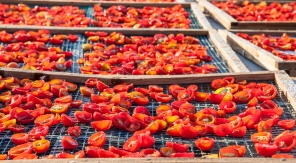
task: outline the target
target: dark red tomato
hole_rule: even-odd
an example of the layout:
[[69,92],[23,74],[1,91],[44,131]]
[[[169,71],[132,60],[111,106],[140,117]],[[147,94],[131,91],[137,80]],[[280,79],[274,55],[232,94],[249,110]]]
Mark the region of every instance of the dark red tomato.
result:
[[130,132],[134,132],[140,129],[141,125],[139,121],[140,120],[138,120],[134,118],[129,118],[131,119],[126,119],[123,124],[123,128],[128,131]]
[[124,122],[126,119],[124,116],[120,115],[116,114],[118,115],[113,116],[111,120],[112,120],[112,124],[115,128],[120,129],[124,129]]
[[151,115],[149,111],[146,107],[142,106],[138,106],[133,110],[133,114],[140,113],[144,114],[148,116],[152,116]]
[[212,88],[216,89],[220,89],[219,88],[227,86],[228,82],[222,79],[214,79],[211,84]]
[[135,152],[139,150],[141,146],[140,141],[140,137],[139,135],[135,135],[131,137],[124,143],[123,148],[125,150],[131,152]]
[[197,128],[194,127],[189,125],[182,125],[180,128],[180,134],[181,138],[189,139],[193,139],[197,137],[199,133],[199,130],[198,132]]
[[159,151],[155,149],[149,148],[145,149],[142,149],[140,152],[140,154],[144,156],[145,157],[160,157],[161,155]]
[[106,136],[104,132],[102,131],[98,131],[100,132],[95,133],[90,136],[88,140],[88,144],[92,146],[101,147],[106,143]]
[[72,126],[74,127],[69,127],[68,130],[68,134],[71,136],[77,137],[80,136],[81,132],[81,130],[79,126]]
[[184,153],[172,153],[171,152],[170,157],[175,158],[194,158],[194,153],[192,152],[186,153],[188,152]]
[[86,146],[85,149],[86,155],[90,158],[98,158],[98,149],[101,149],[99,147],[93,146]]
[[25,132],[26,128],[27,127],[23,125],[13,124],[15,125],[10,125],[8,128],[9,130],[15,133],[20,133]]
[[195,141],[195,144],[200,150],[205,151],[210,151],[214,145],[214,139],[212,138],[202,137],[204,138],[200,138]]
[[174,151],[178,153],[183,153],[188,151],[189,147],[189,145],[187,144],[178,143],[174,142],[166,142],[166,146],[169,147],[173,148]]
[[232,147],[225,147],[221,148],[219,152],[219,156],[220,158],[233,157],[239,157],[239,153],[238,150]]
[[63,136],[62,141],[62,145],[64,149],[74,150],[75,149],[78,147],[78,142],[76,140],[69,136]]
[[90,123],[92,119],[92,114],[88,112],[84,111],[75,111],[74,116],[80,123]]
[[16,113],[15,117],[18,123],[19,122],[21,124],[28,124],[34,121],[35,117],[31,115],[31,114],[26,111],[21,111],[23,112]]
[[77,101],[72,101],[71,103],[71,107],[74,108],[78,108],[82,105],[82,101],[80,100],[75,100]]
[[258,154],[265,157],[270,157],[275,154],[278,150],[278,146],[274,144],[257,143],[256,143],[255,146],[255,148]]
[[77,121],[65,114],[62,114],[61,117],[61,122],[62,122],[64,126],[69,127],[70,127],[74,126],[77,122]]
[[47,126],[39,126],[35,127],[28,132],[29,138],[29,139],[34,141],[35,140],[40,140],[46,136],[49,130],[49,127]]
[[67,39],[71,42],[76,42],[78,40],[78,36],[73,34],[69,34],[67,37]]
[[295,120],[293,119],[285,119],[287,120],[282,120],[278,122],[278,126],[286,130],[290,130],[294,128],[295,124]]
[[95,111],[99,111],[99,105],[95,103],[88,103],[84,104],[82,108],[84,112],[85,111],[86,111],[90,113],[94,113]]

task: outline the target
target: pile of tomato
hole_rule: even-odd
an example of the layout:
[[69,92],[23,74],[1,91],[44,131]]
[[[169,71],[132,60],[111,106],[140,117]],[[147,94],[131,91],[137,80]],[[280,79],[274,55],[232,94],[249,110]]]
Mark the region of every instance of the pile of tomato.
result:
[[241,5],[239,5],[232,1],[223,2],[213,1],[212,3],[219,8],[226,12],[239,21],[296,21],[296,12],[295,14],[296,7],[296,3],[294,2],[293,2],[282,4],[278,2],[273,2],[268,5],[265,1],[263,1],[257,4],[255,4],[249,1],[243,1]]
[[285,60],[296,60],[296,39],[292,37],[285,33],[280,37],[276,37],[266,36],[265,34],[261,34],[250,36],[248,34],[244,33],[237,33],[237,35],[245,39],[262,48]]
[[17,5],[13,4],[7,5],[9,4],[0,4],[0,20],[1,24],[25,25],[51,26],[75,27],[88,27],[91,21],[91,19],[85,16],[85,10],[79,8],[75,6],[60,6],[46,7],[36,6],[32,8],[27,5],[23,4],[19,4]]
[[[0,96],[0,101],[5,105],[0,110],[0,131],[8,130],[12,133],[11,140],[15,145],[6,152],[0,155],[0,160],[9,159],[37,159],[39,154],[43,159],[62,158],[82,158],[86,156],[92,158],[144,157],[195,157],[194,153],[189,151],[189,145],[177,142],[166,142],[165,146],[154,148],[155,139],[152,135],[165,130],[169,136],[193,140],[197,148],[202,151],[210,151],[215,144],[215,139],[206,136],[230,137],[239,138],[244,137],[248,129],[254,129],[258,131],[252,134],[250,138],[255,144],[255,148],[259,155],[267,157],[282,158],[293,158],[293,155],[285,154],[276,154],[278,151],[284,153],[290,152],[296,146],[296,132],[288,131],[295,128],[295,119],[280,120],[283,110],[273,100],[278,92],[273,84],[238,81],[231,77],[213,80],[211,85],[214,90],[212,93],[200,92],[198,86],[194,84],[184,87],[177,84],[169,85],[167,94],[163,87],[156,85],[150,85],[146,87],[136,87],[131,83],[124,83],[111,87],[97,79],[91,78],[86,81],[84,86],[78,88],[76,84],[59,79],[53,79],[49,81],[39,80],[19,79],[15,77],[7,77],[0,80],[0,89],[5,91]],[[44,155],[49,149],[52,144],[47,138],[49,132],[49,128],[61,124],[67,128],[68,135],[62,137],[61,142],[64,152],[54,154]],[[120,147],[111,146],[107,149],[102,148],[107,143],[106,133],[110,128],[127,131],[133,133]],[[242,157],[246,151],[246,147],[242,145],[222,147],[219,152],[219,157]],[[90,135],[85,148],[75,153],[69,151],[76,151],[79,145],[78,141],[81,131],[79,124],[88,125],[97,131]],[[204,108],[197,110],[192,102],[203,102],[207,100],[214,104],[215,108]],[[90,102],[84,103],[80,100],[74,100],[70,93],[78,91],[86,98],[90,98]],[[145,107],[151,100],[159,102],[155,113]],[[272,126],[278,126],[286,130],[277,136],[272,134]],[[237,104],[247,104],[245,110],[237,114]],[[35,124],[33,128],[26,132],[27,124]],[[74,112],[74,117],[69,116],[68,112]],[[216,153],[207,157],[218,157]]]
[[189,13],[179,4],[172,7],[165,7],[165,8],[145,6],[146,7],[140,8],[128,7],[120,5],[116,5],[112,6],[105,10],[99,5],[94,5],[94,16],[96,20],[92,20],[92,24],[95,26],[103,27],[126,28],[176,28],[189,29],[191,22],[189,18]]
[[68,35],[54,35],[52,36],[48,30],[30,31],[29,32],[22,30],[13,33],[9,33],[5,31],[0,31],[0,41],[4,44],[0,46],[0,67],[16,68],[20,68],[20,65],[17,63],[24,63],[22,69],[38,70],[51,71],[55,70],[60,71],[64,71],[72,66],[72,59],[66,59],[72,57],[72,52],[64,51],[58,46],[54,47],[55,46],[49,47],[45,43],[50,43],[53,45],[62,45],[65,39],[71,42],[76,42],[79,36],[70,34]]
[[191,36],[185,36],[182,34],[173,35],[157,34],[151,37],[137,36],[131,36],[129,37],[117,32],[114,32],[108,35],[106,32],[85,32],[85,34],[91,43],[82,45],[83,50],[88,52],[84,53],[84,58],[78,59],[77,63],[81,66],[80,69],[81,73],[86,74],[122,74],[145,75],[185,74],[208,73],[215,73],[218,69],[215,65],[209,64],[204,64],[200,66],[201,61],[208,62],[212,62],[212,57],[207,54],[206,47],[199,44],[199,40]]

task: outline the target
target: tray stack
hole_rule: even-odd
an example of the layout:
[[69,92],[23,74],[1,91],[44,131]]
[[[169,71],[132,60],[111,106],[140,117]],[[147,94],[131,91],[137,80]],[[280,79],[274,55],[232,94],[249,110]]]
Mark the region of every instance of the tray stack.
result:
[[[111,87],[121,84],[132,83],[133,85],[129,92],[136,91],[136,87],[148,88],[152,85],[157,85],[163,88],[162,92],[168,95],[171,91],[168,86],[176,84],[186,88],[193,84],[198,87],[198,91],[210,94],[216,91],[211,84],[213,80],[232,77],[236,80],[232,82],[240,83],[245,80],[249,83],[272,85],[277,89],[273,98],[276,105],[283,109],[283,114],[279,120],[295,119],[296,99],[295,84],[286,72],[277,70],[289,70],[290,75],[294,74],[295,65],[293,61],[286,61],[278,58],[235,35],[237,33],[243,33],[254,34],[263,32],[267,35],[277,36],[283,32],[293,35],[294,31],[267,31],[233,30],[232,29],[279,29],[296,29],[295,21],[283,24],[278,22],[239,22],[209,2],[204,0],[190,3],[182,0],[120,0],[116,1],[86,0],[50,0],[46,1],[38,0],[28,0],[24,1],[14,0],[2,0],[1,4],[18,4],[23,3],[34,9],[36,5],[40,7],[69,6],[77,6],[83,13],[83,19],[77,25],[57,26],[52,24],[43,26],[35,25],[30,25],[26,22],[22,24],[0,23],[0,30],[11,34],[22,30],[26,32],[45,30],[50,31],[49,38],[59,35],[67,36],[72,33],[78,37],[77,42],[70,42],[67,38],[59,45],[48,42],[43,45],[51,49],[58,47],[62,53],[72,52],[72,55],[64,57],[68,67],[55,67],[50,71],[32,68],[22,60],[16,60],[16,65],[12,66],[8,62],[0,67],[0,74],[4,80],[10,77],[21,79],[40,80],[48,82],[58,79],[76,84],[78,88],[69,94],[74,101],[81,101],[82,105],[78,108],[70,107],[66,114],[71,117],[75,117],[76,111],[82,111],[83,105],[90,103],[93,99],[82,94],[87,79],[99,80]],[[188,40],[197,40],[198,47],[205,50],[207,55],[192,64],[191,60],[184,62],[180,58],[175,59],[173,72],[169,73],[164,69],[157,57],[150,57],[149,61],[151,65],[149,70],[145,70],[143,74],[135,73],[122,65],[131,64],[134,69],[139,68],[139,61],[127,62],[134,58],[122,59],[127,57],[123,55],[111,65],[103,65],[104,61],[112,62],[112,58],[117,57],[121,54],[111,54],[106,58],[102,55],[94,59],[86,57],[86,53],[91,53],[95,51],[81,48],[87,44],[96,44],[90,41],[85,32],[101,32],[111,37],[116,33],[125,39],[123,43],[114,44],[117,50],[115,53],[121,53],[123,48],[138,43],[132,39],[139,36],[148,39],[155,38],[161,34],[165,34],[166,38],[183,34],[186,39],[181,43],[186,45]],[[209,151],[201,151],[195,144],[195,140],[201,136],[191,139],[170,136],[165,129],[152,134],[155,142],[152,148],[159,150],[166,145],[166,142],[174,142],[188,144],[189,148],[187,152],[194,154],[194,158],[147,158],[108,158],[107,154],[99,158],[90,158],[86,153],[85,158],[60,159],[59,162],[129,162],[133,161],[142,162],[253,162],[275,162],[280,160],[262,158],[256,151],[255,146],[250,136],[257,131],[253,128],[247,130],[245,136],[238,138],[230,136],[219,137],[214,134],[206,134],[215,140],[213,148]],[[189,28],[182,28],[181,24],[178,28],[159,28],[155,26],[146,28],[143,19],[138,18],[138,24],[127,28],[120,26],[120,21],[113,17],[115,23],[110,22],[103,25],[95,15],[94,5],[100,5],[104,11],[113,6],[117,6],[117,10],[124,8],[148,8],[158,7],[162,9],[179,5],[185,9],[188,14]],[[39,159],[50,155],[62,157],[62,152],[68,152],[74,157],[74,153],[85,150],[85,147],[89,146],[89,138],[97,132],[89,123],[76,123],[81,129],[81,135],[75,138],[78,143],[78,148],[71,150],[64,150],[62,143],[63,136],[68,135],[68,129],[61,122],[50,127],[45,139],[51,141],[48,151],[36,155],[40,158],[36,160],[21,160],[21,162],[37,162],[46,161]],[[123,130],[119,130],[113,126],[105,132],[106,136],[106,143],[102,146],[102,150],[108,150],[110,146],[121,148],[134,133]],[[217,159],[220,149],[231,145],[246,146],[245,158],[221,158]],[[14,133],[7,129],[0,133],[0,154],[7,154],[9,150],[16,146],[10,138]],[[145,105],[152,117],[159,118],[157,108],[163,104],[170,105],[177,97],[167,102],[162,103],[147,95],[149,102]],[[257,72],[250,72],[235,52],[242,53],[246,57],[269,71]],[[200,102],[194,99],[191,103],[197,112],[206,108],[218,109],[220,103],[214,104],[208,100]],[[231,30],[216,31],[211,25],[202,10],[215,18],[226,28]],[[248,107],[246,103],[237,103],[237,108],[234,113],[228,113],[227,117],[240,114]],[[281,134],[284,130],[277,125],[271,129],[274,136]],[[107,43],[106,39],[102,39],[97,42],[97,46],[109,47],[114,43]],[[132,101],[130,108],[125,111],[132,115],[137,104]],[[102,67],[100,71],[90,70],[97,61]],[[0,45],[4,51],[8,51],[7,47],[10,43],[0,41]],[[26,125],[26,133],[36,127],[33,122]],[[165,52],[158,51],[154,56],[171,57]],[[155,73],[148,72],[153,66],[162,68]],[[170,46],[165,43],[154,43],[155,47]],[[8,157],[6,162],[13,163],[18,161]],[[157,16],[157,11],[151,9],[145,12],[153,13]],[[211,73],[208,69],[210,64],[216,71]],[[91,89],[97,94],[102,93],[95,87]],[[295,149],[287,153],[296,157]],[[131,57],[139,57],[143,51]],[[0,94],[6,92],[7,84]],[[1,102],[1,108],[5,108],[5,103]],[[295,160],[284,159],[287,163]],[[82,23],[86,18],[90,23]],[[149,62],[147,58],[138,60]],[[187,51],[187,56],[194,55]],[[55,94],[51,101],[57,99]],[[60,21],[53,16],[52,20]],[[188,68],[180,71],[183,66]],[[54,60],[58,62],[60,58]],[[296,130],[295,125],[292,129]],[[2,113],[4,109],[0,109]]]

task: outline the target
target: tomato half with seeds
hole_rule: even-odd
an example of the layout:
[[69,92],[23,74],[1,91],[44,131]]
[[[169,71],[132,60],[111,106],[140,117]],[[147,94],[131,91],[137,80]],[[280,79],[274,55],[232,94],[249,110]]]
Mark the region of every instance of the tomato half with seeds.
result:
[[24,133],[16,133],[11,136],[11,141],[15,144],[17,145],[27,143],[28,141],[28,137],[29,139],[28,134]]
[[123,124],[123,128],[128,131],[130,132],[134,132],[140,129],[141,125],[139,121],[140,120],[138,120],[134,118],[128,118],[130,119],[126,119]]
[[13,124],[15,125],[10,125],[8,128],[9,130],[15,133],[20,133],[25,132],[26,128],[27,127],[23,125]]
[[195,108],[192,104],[189,103],[185,103],[181,105],[179,109],[179,112],[184,115],[192,115],[196,113],[196,109]]
[[244,91],[240,91],[238,92],[233,95],[234,99],[234,102],[241,103],[248,103],[252,98],[251,94],[249,93],[251,92]]
[[196,101],[199,102],[203,102],[207,100],[209,96],[209,93],[200,92],[196,92],[194,95]]
[[210,151],[214,145],[214,140],[213,138],[203,137],[204,138],[200,138],[195,141],[195,144],[200,150],[205,151]]
[[112,121],[110,120],[101,120],[99,121],[95,121],[91,122],[91,125],[95,130],[100,131],[105,131],[109,130],[112,124]]
[[163,147],[161,148],[160,149],[160,153],[162,157],[170,157],[171,154],[176,152],[174,150],[172,147]]
[[221,124],[216,126],[213,131],[214,131],[214,132],[217,136],[224,137],[232,133],[233,132],[233,128],[232,124],[228,123],[224,124]]
[[235,157],[239,157],[239,154],[238,150],[232,147],[225,147],[221,148],[219,152],[219,156],[220,158]]
[[226,80],[220,79],[214,79],[211,84],[212,88],[217,89],[222,88],[220,87],[224,87],[229,84],[228,83]]
[[255,143],[255,148],[258,154],[264,157],[270,157],[275,154],[278,150],[278,146],[274,144],[259,143]]
[[278,126],[286,130],[290,130],[294,128],[295,124],[295,120],[293,119],[285,119],[287,120],[282,120],[278,122]]
[[115,128],[120,129],[124,129],[124,124],[123,126],[125,119],[126,121],[126,117],[125,117],[121,115],[120,115],[116,114],[118,115],[113,116],[111,120],[112,120],[112,123]]
[[160,157],[161,155],[159,151],[155,149],[149,148],[145,149],[142,149],[140,152],[140,154],[144,156],[145,157]]
[[85,86],[81,86],[80,89],[81,94],[84,96],[89,96],[94,93],[94,90]]
[[272,127],[268,122],[264,121],[260,121],[257,126],[258,133],[259,132],[272,132],[272,128],[270,127]]
[[50,109],[51,113],[55,113],[62,114],[67,112],[71,104],[69,103],[63,103],[65,104],[60,103],[58,104],[54,104]]
[[45,137],[47,134],[49,130],[49,127],[47,126],[38,126],[36,127],[35,127],[28,132],[29,138],[29,139],[34,141],[35,140],[39,140]]
[[258,132],[260,133],[255,133],[251,135],[251,140],[255,143],[270,143],[270,142],[272,138],[272,134],[268,132]]
[[139,150],[141,146],[140,141],[140,136],[138,135],[134,135],[131,137],[124,143],[123,148],[125,150],[131,152],[135,152]]
[[233,137],[239,138],[244,137],[247,131],[247,128],[245,126],[241,126],[241,127],[234,128],[231,134],[229,134]]
[[54,120],[55,116],[54,114],[44,114],[46,115],[41,115],[36,118],[34,122],[34,123],[36,126],[40,126],[44,125],[49,126],[49,127],[53,125]]
[[100,132],[95,133],[90,136],[88,140],[88,144],[92,146],[101,147],[106,143],[106,136],[104,132],[102,131],[98,131]]
[[82,105],[82,101],[80,100],[75,100],[77,101],[72,101],[71,103],[71,107],[74,108],[78,108]]
[[64,126],[69,127],[75,126],[74,125],[78,122],[76,120],[72,118],[65,114],[62,114],[61,117],[61,122],[62,122]]
[[296,138],[291,134],[287,134],[285,135],[284,135],[275,140],[274,143],[277,145],[280,152],[289,152],[295,147],[296,143]]
[[194,92],[191,90],[187,90],[189,89],[185,90],[178,92],[178,93],[177,97],[178,101],[184,101],[191,102],[193,100],[194,96]]
[[24,144],[18,145],[12,148],[8,151],[8,156],[13,159],[14,158],[22,154],[31,154],[33,151],[33,147],[32,143],[28,142],[30,143],[26,143]]
[[187,144],[178,143],[174,142],[166,142],[166,146],[169,147],[173,148],[174,151],[179,153],[183,153],[188,151],[189,147],[189,145]]
[[77,137],[80,136],[81,132],[81,130],[79,126],[72,126],[74,127],[69,127],[68,130],[68,134],[71,136]]
[[13,158],[13,160],[27,160],[38,159],[38,156],[35,154],[23,154],[19,155]]
[[75,149],[78,147],[78,142],[76,140],[69,136],[64,136],[63,135],[62,140],[61,142],[64,149],[74,150]]
[[155,99],[159,102],[167,103],[171,101],[172,97],[172,95],[164,94],[156,94],[155,97]]
[[49,141],[45,139],[41,139],[43,140],[39,140],[35,141],[32,143],[34,152],[39,153],[44,153],[49,149],[50,145],[50,141]]
[[92,114],[88,112],[84,111],[75,111],[74,116],[80,123],[90,123],[92,119]]

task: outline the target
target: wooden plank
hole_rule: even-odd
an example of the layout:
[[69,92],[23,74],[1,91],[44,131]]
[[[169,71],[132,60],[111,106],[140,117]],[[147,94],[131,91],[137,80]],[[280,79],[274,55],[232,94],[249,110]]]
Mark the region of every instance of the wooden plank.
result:
[[237,56],[234,51],[230,48],[230,46],[226,44],[224,40],[220,37],[216,31],[211,31],[210,30],[209,35],[213,43],[218,49],[222,56],[225,58],[228,65],[230,69],[234,72],[249,72],[249,71],[246,67]]
[[291,69],[291,67],[296,66],[296,65],[286,62],[288,64],[283,64],[284,60],[261,48],[244,39],[239,37],[232,33],[225,30],[219,30],[219,34],[224,35],[224,38],[227,42],[232,48],[235,51],[243,55],[247,58],[253,61],[264,68],[272,71],[280,69]]
[[279,29],[292,30],[296,30],[296,22],[288,22],[270,21],[259,21],[261,22],[255,21],[247,21],[243,22],[239,20],[237,25],[232,25],[231,29],[267,29],[274,30]]
[[203,27],[203,29],[209,30],[213,30],[212,26],[210,24],[205,16],[200,10],[197,4],[198,3],[191,3],[191,10],[192,10],[194,15],[197,19],[199,24]]
[[129,2],[121,2],[113,1],[107,2],[95,1],[91,1],[71,0],[67,1],[53,0],[48,1],[40,0],[1,0],[1,3],[13,4],[17,4],[21,3],[37,5],[65,5],[84,6],[91,6],[95,4],[99,4],[104,7],[109,7],[113,5],[122,5],[132,7],[141,7],[148,6],[165,7],[169,7],[173,6],[177,4],[181,4],[184,7],[190,7],[190,4],[192,3],[183,2],[185,3],[179,3],[163,2],[159,3],[143,2],[139,3]]
[[67,27],[38,26],[24,25],[0,25],[0,30],[5,30],[8,32],[14,32],[20,30],[24,30],[28,31],[32,30],[33,31],[37,31],[40,29],[45,29],[49,30],[52,34],[59,34],[63,33],[64,34],[83,33],[86,31],[100,31],[109,33],[116,32],[121,32],[122,34],[135,35],[151,35],[159,33],[167,34],[176,33],[182,33],[186,35],[208,35],[208,31],[203,29],[170,29],[162,28],[154,29],[142,28],[138,29],[122,28],[104,28],[90,27],[86,28],[74,27],[71,28]]
[[54,162],[56,161],[60,163],[116,163],[114,162],[129,163],[133,162],[142,163],[168,163],[168,162],[172,163],[176,162],[185,163],[255,163],[253,162],[262,163],[277,163],[281,162],[288,163],[295,163],[295,159],[283,159],[261,158],[234,158],[212,159],[206,159],[196,158],[192,159],[180,158],[104,158],[85,158],[83,159],[62,159],[40,160],[42,159],[36,160],[16,160],[10,161],[6,160],[0,162],[7,163],[45,163]]
[[267,35],[276,36],[282,36],[283,33],[286,33],[290,35],[296,35],[296,30],[246,30],[236,29],[233,29],[229,30],[229,32],[236,33],[246,33],[250,35],[261,34],[263,33]]
[[231,16],[225,12],[221,10],[215,6],[211,3],[206,0],[200,0],[199,2],[204,8],[204,10],[208,11],[208,14],[215,19],[227,29],[230,29],[232,26],[237,24],[239,22],[236,20]]
[[101,80],[107,84],[117,84],[127,82],[131,82],[136,85],[159,84],[173,84],[177,83],[181,84],[190,83],[206,83],[210,82],[214,79],[218,78],[222,78],[230,75],[238,79],[254,80],[254,76],[258,76],[255,80],[267,80],[274,79],[274,72],[262,71],[264,72],[252,72],[230,73],[232,74],[227,73],[203,74],[181,75],[156,75],[152,76],[146,75],[135,75],[131,76],[123,75],[99,75],[77,74],[61,72],[52,72],[40,71],[24,70],[20,71],[20,69],[8,68],[0,68],[0,73],[3,77],[16,76],[20,78],[38,79],[42,78],[43,79],[49,80],[57,78],[63,79],[72,82],[79,83],[83,83],[89,78],[97,78]]

